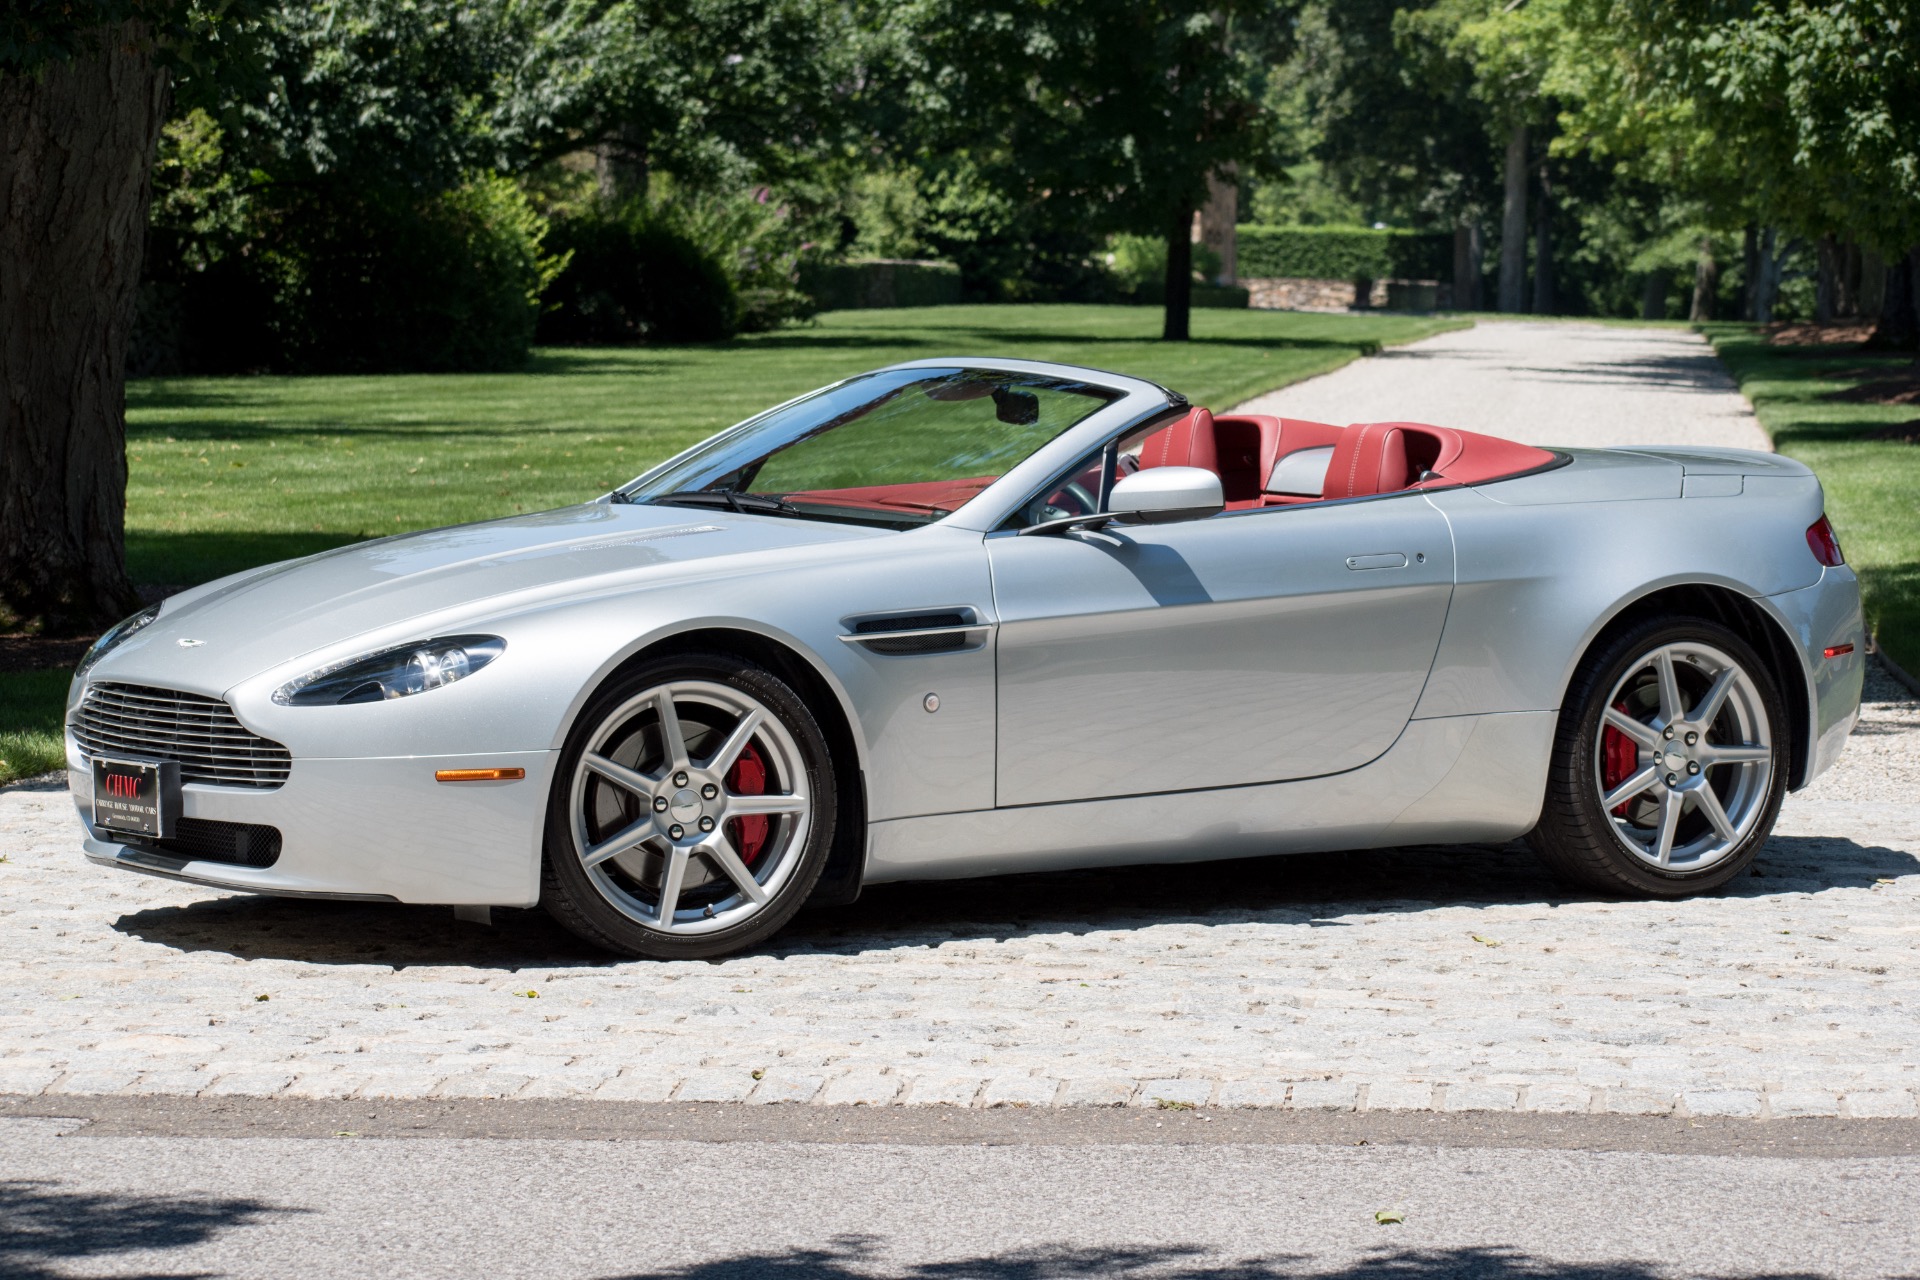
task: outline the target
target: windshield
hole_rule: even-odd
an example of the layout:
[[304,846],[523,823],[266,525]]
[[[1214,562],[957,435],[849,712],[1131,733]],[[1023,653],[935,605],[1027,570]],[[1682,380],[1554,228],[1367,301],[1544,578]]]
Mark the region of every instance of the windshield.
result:
[[1122,396],[1118,391],[1077,381],[1028,374],[951,368],[913,368],[865,374],[763,415],[715,438],[673,466],[621,492],[624,501],[709,507],[755,513],[854,522],[904,530],[951,514],[1051,439]]

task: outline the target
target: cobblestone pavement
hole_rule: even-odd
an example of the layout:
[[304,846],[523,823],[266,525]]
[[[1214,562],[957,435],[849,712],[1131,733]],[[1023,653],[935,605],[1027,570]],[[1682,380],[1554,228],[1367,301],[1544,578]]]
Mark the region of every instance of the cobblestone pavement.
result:
[[1483,322],[1470,329],[1447,333],[1352,363],[1332,373],[1261,396],[1241,407],[1247,411],[1341,423],[1414,419],[1540,444],[1580,447],[1627,444],[1704,445],[1765,449],[1771,448],[1749,405],[1703,339],[1686,331],[1547,322]]
[[764,952],[716,963],[611,963],[581,948],[537,912],[511,912],[493,928],[455,923],[446,909],[272,900],[227,894],[85,864],[68,794],[46,786],[0,795],[0,1093],[128,1093],[399,1097],[588,1096],[644,1100],[1569,1111],[1754,1116],[1915,1116],[1920,1068],[1920,706],[1876,673],[1865,717],[1841,766],[1789,803],[1755,874],[1719,895],[1672,904],[1597,900],[1557,888],[1520,847],[1418,849],[874,888],[853,908],[808,914]]

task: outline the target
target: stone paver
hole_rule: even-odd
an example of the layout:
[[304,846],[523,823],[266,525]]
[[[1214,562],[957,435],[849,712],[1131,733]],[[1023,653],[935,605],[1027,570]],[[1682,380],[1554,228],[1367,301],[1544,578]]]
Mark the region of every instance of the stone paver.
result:
[[1561,322],[1486,322],[1395,349],[1249,401],[1241,410],[1336,423],[1412,420],[1545,445],[1600,447],[1624,444],[1707,445],[1764,449],[1771,448],[1748,403],[1702,337],[1688,332]]
[[805,915],[770,949],[715,964],[617,963],[582,949],[537,912],[505,913],[494,929],[456,923],[444,909],[254,899],[90,866],[81,859],[68,795],[48,788],[0,792],[0,913],[0,1092],[266,1094],[302,1097],[578,1097],[847,1104],[1434,1109],[1644,1114],[1914,1116],[1920,1073],[1920,817],[1920,707],[1876,674],[1866,715],[1840,768],[1789,803],[1755,875],[1712,897],[1669,903],[1596,900],[1557,887],[1522,849],[1418,849],[874,889],[855,908]]

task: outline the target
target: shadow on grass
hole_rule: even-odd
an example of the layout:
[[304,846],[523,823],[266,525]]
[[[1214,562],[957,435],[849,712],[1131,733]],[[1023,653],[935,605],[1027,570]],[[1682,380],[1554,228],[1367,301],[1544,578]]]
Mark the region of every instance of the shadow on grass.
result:
[[1920,676],[1920,561],[1890,565],[1854,565],[1861,583],[1868,624],[1889,656],[1910,675]]
[[365,540],[359,532],[326,531],[304,532],[213,531],[195,532],[163,532],[132,529],[126,535],[128,567],[136,583],[163,585],[169,592],[255,567],[315,554]]
[[[35,1280],[70,1275],[70,1264],[129,1252],[154,1252],[194,1247],[234,1228],[265,1225],[271,1216],[307,1211],[274,1206],[260,1200],[186,1195],[149,1195],[65,1190],[49,1181],[0,1181],[0,1274],[19,1280]],[[208,1274],[141,1269],[138,1275],[163,1280]]]
[[[780,957],[918,948],[950,941],[1003,941],[1038,934],[1078,935],[1178,923],[1230,926],[1254,922],[1305,928],[1343,927],[1346,915],[1593,900],[1554,881],[1527,849],[1517,845],[1408,848],[1036,874],[951,882],[917,882],[874,886],[851,907],[804,912],[759,951]],[[223,896],[179,906],[149,908],[119,917],[112,927],[124,934],[181,950],[326,964],[447,965],[500,969],[601,965],[610,959],[567,934],[542,911],[495,910],[492,929],[457,923],[447,908]],[[1870,887],[1878,880],[1920,873],[1920,860],[1907,853],[1835,837],[1774,837],[1763,852],[1756,876],[1740,877],[1719,894],[1746,897]]]

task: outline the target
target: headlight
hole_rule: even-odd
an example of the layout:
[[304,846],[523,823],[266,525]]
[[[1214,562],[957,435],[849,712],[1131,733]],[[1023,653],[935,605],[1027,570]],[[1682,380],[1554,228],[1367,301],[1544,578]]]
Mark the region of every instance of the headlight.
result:
[[157,604],[148,607],[120,622],[107,631],[85,652],[75,671],[75,680],[81,677],[106,654],[137,632],[150,624],[159,616],[162,606]]
[[292,706],[331,705],[367,703],[408,696],[449,685],[481,669],[504,651],[505,640],[493,636],[470,635],[440,638],[384,650],[324,667],[278,688],[271,697],[276,704]]

